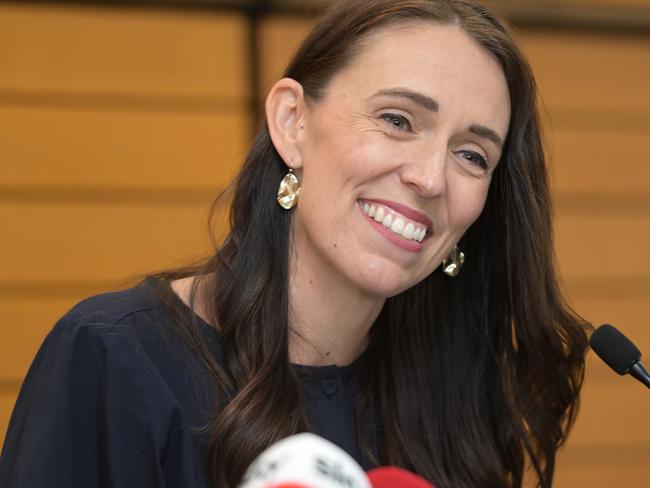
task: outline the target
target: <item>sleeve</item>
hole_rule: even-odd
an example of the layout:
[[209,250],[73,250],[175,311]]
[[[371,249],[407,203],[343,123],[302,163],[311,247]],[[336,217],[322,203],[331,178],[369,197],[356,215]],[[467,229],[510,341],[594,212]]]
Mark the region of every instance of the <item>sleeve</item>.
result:
[[190,435],[181,428],[181,415],[171,392],[138,344],[137,338],[124,327],[97,321],[81,324],[79,318],[67,316],[58,323],[42,345],[25,380],[11,418],[0,463],[0,487],[25,488],[52,486],[79,487],[136,487],[195,486],[194,447]]

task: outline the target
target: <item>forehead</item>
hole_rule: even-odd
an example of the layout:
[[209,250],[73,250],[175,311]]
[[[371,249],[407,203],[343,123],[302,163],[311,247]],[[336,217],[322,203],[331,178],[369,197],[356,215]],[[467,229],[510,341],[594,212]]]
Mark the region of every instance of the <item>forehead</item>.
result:
[[[377,30],[365,39],[362,46],[350,63],[331,80],[330,87],[332,92],[360,101],[380,90],[393,87],[404,88],[421,93],[436,100],[442,113],[447,110],[476,108],[480,117],[497,118],[498,129],[505,132],[509,118],[510,103],[507,85],[503,71],[495,57],[473,39],[459,26],[429,22],[410,22]],[[505,110],[507,117],[497,117]]]

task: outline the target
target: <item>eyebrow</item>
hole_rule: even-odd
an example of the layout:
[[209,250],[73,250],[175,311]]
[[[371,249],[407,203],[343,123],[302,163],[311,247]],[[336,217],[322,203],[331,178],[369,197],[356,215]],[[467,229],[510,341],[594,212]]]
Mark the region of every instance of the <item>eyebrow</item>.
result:
[[481,125],[473,124],[469,126],[469,131],[479,136],[487,139],[491,141],[501,148],[503,145],[503,141],[499,135],[496,132],[489,128]]
[[406,98],[433,112],[437,112],[439,107],[438,102],[427,96],[418,92],[403,88],[392,88],[390,89],[381,89],[374,94],[369,98],[374,98],[380,96],[393,96]]
[[[421,93],[404,88],[391,88],[387,89],[381,89],[368,98],[374,98],[380,96],[393,96],[406,98],[413,101],[419,105],[433,112],[438,112],[439,108],[438,102],[432,98]],[[478,124],[473,124],[467,129],[472,133],[489,140],[501,148],[503,145],[503,140],[495,131],[485,126]]]

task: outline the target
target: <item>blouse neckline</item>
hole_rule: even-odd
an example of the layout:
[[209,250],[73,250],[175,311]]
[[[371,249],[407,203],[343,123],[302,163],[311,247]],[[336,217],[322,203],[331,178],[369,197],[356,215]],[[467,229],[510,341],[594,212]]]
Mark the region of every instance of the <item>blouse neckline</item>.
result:
[[[341,366],[335,364],[323,365],[314,365],[292,364],[294,370],[301,379],[319,381],[340,379],[344,384],[356,377],[367,356],[367,349],[349,364]],[[170,283],[155,277],[147,277],[143,284],[151,288],[155,288],[156,284],[162,284],[166,289],[173,301],[175,306],[189,317],[205,331],[214,336],[221,342],[221,334],[217,329],[208,323],[181,299],[171,288]]]

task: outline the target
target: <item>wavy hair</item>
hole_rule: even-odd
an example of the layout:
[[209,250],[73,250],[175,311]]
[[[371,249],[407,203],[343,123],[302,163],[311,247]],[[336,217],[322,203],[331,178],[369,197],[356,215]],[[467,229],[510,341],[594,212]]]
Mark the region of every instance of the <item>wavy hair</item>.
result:
[[[587,323],[570,310],[562,298],[555,275],[550,199],[532,72],[502,20],[474,0],[347,0],[332,8],[308,35],[284,75],[300,82],[309,101],[318,104],[334,74],[353,61],[371,35],[383,28],[408,21],[458,25],[498,60],[507,81],[511,102],[511,122],[500,163],[495,170],[483,212],[458,243],[470,258],[457,278],[451,280],[438,270],[412,288],[387,300],[372,329],[357,400],[358,420],[374,411],[380,420],[379,452],[371,452],[363,427],[358,429],[359,442],[369,462],[402,466],[445,488],[521,487],[526,470],[530,466],[540,488],[551,488],[557,449],[565,440],[577,412],[579,392],[583,378]],[[208,442],[207,466],[213,485],[234,488],[253,458],[270,444],[286,436],[309,429],[296,376],[288,357],[288,277],[292,214],[277,206],[274,193],[287,168],[270,141],[267,126],[261,128],[235,181],[230,216],[231,232],[206,263],[158,275],[168,280],[196,275],[189,300],[199,299],[210,321],[219,329],[225,361],[219,365],[193,322],[179,318],[177,330],[214,377],[215,409],[206,426]]]

